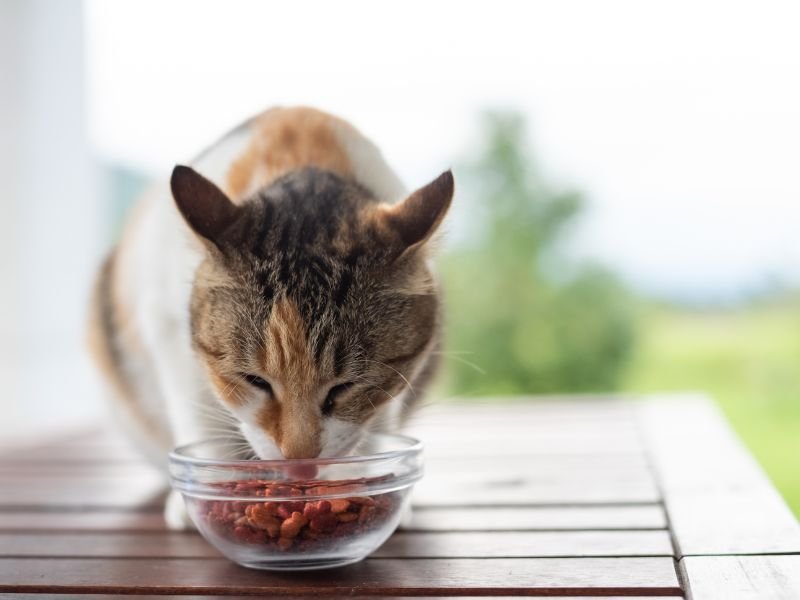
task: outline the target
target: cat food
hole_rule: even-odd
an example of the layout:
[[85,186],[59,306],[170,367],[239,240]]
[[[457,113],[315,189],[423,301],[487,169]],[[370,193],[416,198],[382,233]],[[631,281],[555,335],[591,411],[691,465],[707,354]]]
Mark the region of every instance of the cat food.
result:
[[[291,549],[296,552],[318,551],[337,544],[345,538],[357,537],[380,527],[394,515],[401,499],[391,492],[372,496],[362,494],[375,479],[342,482],[316,481],[289,484],[258,480],[233,482],[220,485],[229,496],[243,495],[248,500],[204,500],[200,502],[200,516],[214,533],[233,542],[274,548],[283,552]],[[253,496],[264,497],[263,501],[253,501]],[[320,496],[335,496],[328,499],[319,499]],[[283,500],[270,500],[271,496]]]

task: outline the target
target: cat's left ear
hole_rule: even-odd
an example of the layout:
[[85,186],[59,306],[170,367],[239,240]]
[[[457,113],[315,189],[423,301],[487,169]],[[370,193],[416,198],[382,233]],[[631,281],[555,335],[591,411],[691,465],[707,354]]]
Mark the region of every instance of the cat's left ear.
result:
[[187,166],[178,165],[174,168],[170,182],[172,193],[177,206],[187,223],[194,232],[217,247],[221,247],[222,236],[226,229],[236,221],[240,215],[241,209],[230,200],[215,184]]
[[395,234],[401,244],[399,255],[407,254],[424,245],[434,234],[443,220],[450,206],[454,192],[454,179],[450,169],[428,184],[415,191],[405,199],[398,203],[383,209],[381,218],[385,226]]

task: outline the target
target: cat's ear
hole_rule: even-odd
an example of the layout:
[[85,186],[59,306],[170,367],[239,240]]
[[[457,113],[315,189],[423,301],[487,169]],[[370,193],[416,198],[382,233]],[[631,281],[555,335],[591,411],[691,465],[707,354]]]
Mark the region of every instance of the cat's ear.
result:
[[402,201],[396,204],[383,209],[381,217],[384,225],[394,232],[401,244],[400,254],[406,254],[411,251],[422,246],[435,232],[443,220],[450,206],[454,192],[454,181],[452,172],[448,170],[426,185],[418,189]]
[[201,237],[219,247],[221,242],[223,232],[240,216],[240,208],[234,204],[215,184],[187,166],[178,165],[173,170],[170,182],[172,193],[177,206],[190,228]]

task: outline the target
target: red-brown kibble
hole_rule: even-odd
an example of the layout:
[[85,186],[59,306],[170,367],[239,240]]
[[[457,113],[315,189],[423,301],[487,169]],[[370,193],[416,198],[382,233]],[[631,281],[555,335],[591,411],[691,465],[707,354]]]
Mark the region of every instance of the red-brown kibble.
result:
[[293,538],[298,535],[302,527],[306,525],[308,522],[307,518],[303,516],[303,514],[299,512],[293,512],[290,518],[285,520],[280,527],[280,532],[281,538]]
[[[265,481],[246,481],[221,484],[219,489],[228,494],[246,497],[238,500],[206,500],[199,503],[198,512],[204,516],[208,525],[217,533],[237,543],[259,545],[285,551],[292,549],[296,552],[312,552],[334,547],[340,540],[361,535],[384,522],[397,507],[395,494],[383,494],[375,497],[355,495],[343,498],[313,500],[309,498],[330,494],[354,494],[363,493],[371,479],[347,482],[311,481],[289,485],[282,483],[278,484]],[[254,497],[266,498],[266,501],[253,501]],[[291,500],[272,500],[268,498],[291,498]]]
[[326,533],[333,531],[338,523],[338,520],[337,516],[330,513],[325,514],[321,514],[310,521],[309,526],[312,530],[319,532]]
[[331,512],[335,514],[341,513],[347,511],[350,506],[350,502],[346,499],[334,499],[329,501],[331,508]]

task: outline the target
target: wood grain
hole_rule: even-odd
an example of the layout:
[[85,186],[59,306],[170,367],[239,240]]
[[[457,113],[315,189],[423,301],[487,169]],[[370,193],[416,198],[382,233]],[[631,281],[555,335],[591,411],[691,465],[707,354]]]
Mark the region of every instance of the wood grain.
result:
[[[93,594],[87,599],[87,595],[79,594],[13,594],[13,600],[119,600],[120,595]],[[628,595],[622,596],[563,596],[559,595],[559,600],[652,600],[653,596],[632,596]],[[181,600],[252,600],[254,596],[228,595],[182,595],[176,597]],[[147,594],[125,595],[125,600],[177,600],[175,595]],[[477,596],[456,596],[444,595],[442,596],[414,596],[415,600],[462,600],[473,599]],[[374,600],[378,598],[385,600],[399,600],[408,596],[368,596],[358,596],[364,600]],[[500,596],[492,595],[493,600],[510,600],[518,598],[518,596]],[[319,596],[313,595],[307,596],[293,596],[297,599],[305,598],[312,600]]]
[[800,596],[800,555],[776,555],[774,556],[736,556],[690,557],[684,558],[682,562],[689,579],[689,584],[693,600],[797,600]]
[[104,480],[83,480],[77,478],[69,480],[51,480],[41,479],[27,482],[23,485],[9,480],[0,481],[0,509],[14,508],[49,507],[60,510],[61,508],[120,507],[127,508],[162,505],[167,489],[165,484],[162,480],[155,478],[148,481],[128,481],[122,480],[115,483]]
[[[423,479],[415,488],[412,498],[413,505],[423,507],[448,506],[518,506],[542,504],[552,505],[567,504],[645,504],[658,502],[661,496],[653,483],[648,481],[631,482],[601,481],[589,483],[580,481],[536,479],[522,474],[494,477],[490,479],[465,476],[459,479],[454,477],[449,480]],[[166,491],[164,484],[157,481],[139,484],[132,482],[121,481],[115,486],[103,481],[77,480],[34,481],[22,486],[9,482],[0,482],[0,510],[23,510],[35,507],[41,509],[50,507],[54,510],[82,508],[87,509],[99,508],[136,509],[140,507],[153,507],[163,503]]]
[[[397,532],[373,555],[380,558],[496,558],[672,556],[671,542],[667,531],[591,532],[574,531],[570,532],[455,532],[445,533]],[[220,557],[219,553],[195,532],[131,532],[77,533],[29,532],[25,533],[0,533],[0,557],[36,557],[193,558]]]
[[[413,503],[419,506],[484,506],[550,504],[650,503],[660,501],[660,494],[650,473],[642,467],[622,468],[611,470],[593,469],[591,461],[584,467],[571,460],[565,462],[554,458],[524,465],[519,463],[503,468],[491,469],[487,464],[471,471],[463,466],[448,470],[446,462],[433,463],[425,478],[414,488]],[[0,482],[0,511],[5,507],[91,507],[134,508],[160,502],[168,485],[158,471],[142,470],[127,472],[102,471],[96,472],[81,467],[71,478],[67,468],[58,476],[52,477],[34,472],[6,474]]]
[[409,529],[424,531],[458,531],[462,530],[479,531],[506,530],[592,530],[615,529],[657,529],[666,528],[666,517],[660,505],[648,504],[633,506],[555,506],[483,507],[461,508],[414,508]]
[[165,529],[162,506],[155,506],[149,511],[94,511],[90,510],[66,511],[0,511],[0,531],[130,531],[161,531]]
[[376,552],[375,557],[408,558],[446,558],[564,557],[672,556],[673,550],[668,531],[610,531],[596,532],[573,531],[569,532],[450,532],[446,534],[436,533],[413,533],[397,532]]
[[[506,530],[523,531],[546,530],[615,530],[666,529],[666,517],[660,505],[652,504],[637,506],[545,506],[442,508],[415,508],[407,530],[422,531],[499,531]],[[88,510],[31,512],[0,511],[0,531],[78,531],[82,530],[97,531],[159,531],[165,528],[160,506],[152,506],[150,510],[112,511],[92,511]]]
[[261,572],[245,569],[223,559],[44,559],[38,558],[0,559],[0,592],[91,593],[135,593],[254,594],[280,596],[391,595],[553,595],[681,595],[672,558],[655,558],[481,559],[369,559],[360,563],[334,570],[304,572],[300,574]]
[[670,396],[661,399],[653,398],[639,407],[645,437],[659,479],[680,555],[785,553],[800,552],[800,526],[765,474],[735,435],[713,403],[705,397],[687,396],[681,399]]
[[426,476],[416,489],[413,520],[366,561],[338,571],[297,575],[247,571],[224,559],[195,533],[166,532],[161,515],[164,487],[162,476],[148,467],[112,432],[83,433],[20,449],[2,448],[0,459],[0,591],[30,594],[70,593],[81,599],[91,592],[136,594],[148,599],[175,593],[211,598],[262,595],[280,597],[360,596],[364,597],[526,595],[573,597],[645,597],[680,594],[661,491],[683,559],[680,564],[695,598],[800,599],[800,527],[756,463],[733,434],[717,410],[706,399],[658,397],[639,403],[593,399],[510,405],[435,406],[417,415],[409,431],[427,441]]
[[427,477],[418,483],[414,491],[413,503],[418,506],[486,506],[548,504],[651,503],[660,501],[661,495],[654,482],[649,480],[627,480],[585,481],[580,479],[555,476],[551,478],[541,477],[537,478],[525,473],[513,474],[499,474],[487,477],[465,475],[459,478],[454,475],[448,478]]

